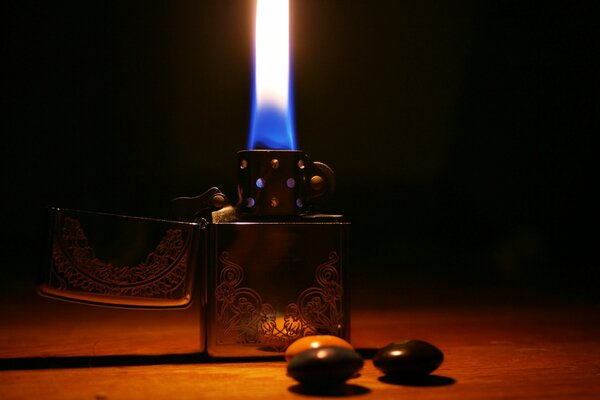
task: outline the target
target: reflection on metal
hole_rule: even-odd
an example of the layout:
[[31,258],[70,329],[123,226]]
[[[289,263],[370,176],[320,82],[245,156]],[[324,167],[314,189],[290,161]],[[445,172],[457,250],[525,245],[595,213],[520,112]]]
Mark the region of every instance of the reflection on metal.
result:
[[317,267],[315,274],[315,279],[318,286],[308,288],[299,295],[295,303],[289,303],[284,313],[278,313],[271,304],[263,302],[261,295],[252,288],[240,286],[244,279],[244,268],[230,260],[228,252],[222,252],[218,260],[221,266],[215,291],[216,308],[217,344],[263,345],[275,351],[283,351],[294,341],[303,336],[318,334],[326,334],[342,336],[343,317],[342,308],[343,289],[340,276],[336,267],[340,257],[333,250],[329,256],[329,260]]
[[[162,230],[162,236],[152,249],[150,239],[141,240],[144,244],[137,249],[136,258],[142,261],[135,264],[123,264],[124,260],[105,261],[97,256],[95,248],[88,239],[79,219],[71,216],[64,215],[63,211],[57,211],[51,250],[51,262],[40,290],[42,294],[67,300],[126,307],[179,307],[188,305],[191,300],[191,279],[195,265],[190,265],[192,235],[190,229],[184,230],[176,225],[157,221],[158,226],[155,230]],[[132,225],[141,224],[137,219],[118,216],[111,216],[122,223]],[[109,237],[115,232],[102,231],[102,236]],[[133,236],[131,242],[141,241]],[[141,222],[147,226],[151,226],[150,222]],[[90,222],[90,227],[93,232],[94,224]],[[84,219],[86,213],[79,213]]]

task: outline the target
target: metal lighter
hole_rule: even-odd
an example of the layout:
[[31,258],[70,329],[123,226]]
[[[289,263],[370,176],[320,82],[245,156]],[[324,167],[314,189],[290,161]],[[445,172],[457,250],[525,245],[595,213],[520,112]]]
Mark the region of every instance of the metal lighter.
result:
[[[348,223],[342,216],[318,213],[319,204],[333,194],[334,174],[326,164],[311,161],[303,151],[282,150],[248,150],[238,152],[238,202],[233,206],[219,189],[211,188],[199,197],[173,199],[174,212],[178,220],[160,220],[51,208],[47,259],[38,292],[49,300],[65,300],[71,303],[52,307],[59,325],[78,329],[88,338],[76,355],[181,354],[205,353],[212,357],[268,357],[279,355],[297,338],[315,334],[328,334],[350,339],[350,317],[348,283]],[[50,352],[52,356],[64,356],[59,352]],[[50,329],[49,336],[61,334]]]

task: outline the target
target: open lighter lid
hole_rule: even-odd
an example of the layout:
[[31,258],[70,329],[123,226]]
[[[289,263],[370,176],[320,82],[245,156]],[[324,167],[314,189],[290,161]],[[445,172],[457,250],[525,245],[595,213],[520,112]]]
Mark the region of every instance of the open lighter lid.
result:
[[171,221],[55,208],[50,208],[49,212],[48,247],[38,289],[41,295],[62,300],[116,307],[137,308],[180,308],[188,306],[192,300],[194,277],[203,266],[201,236],[204,226],[200,223]]

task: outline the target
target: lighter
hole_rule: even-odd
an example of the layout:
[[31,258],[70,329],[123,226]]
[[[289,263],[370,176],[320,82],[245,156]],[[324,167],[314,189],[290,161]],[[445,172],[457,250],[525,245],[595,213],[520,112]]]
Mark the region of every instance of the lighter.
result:
[[[349,339],[350,329],[347,253],[349,223],[340,216],[318,213],[318,204],[333,194],[334,174],[324,163],[312,162],[303,151],[269,150],[252,150],[238,152],[238,202],[234,207],[220,190],[212,188],[198,197],[174,199],[173,205],[179,221],[158,220],[51,208],[48,262],[38,291],[46,297],[80,303],[80,307],[96,306],[90,313],[102,314],[102,341],[124,338],[130,345],[117,347],[126,351],[114,354],[145,354],[142,348],[152,348],[153,354],[175,348],[180,353],[206,353],[212,357],[267,357],[281,354],[295,340],[306,335],[329,334]],[[128,330],[121,317],[125,312],[134,315],[141,312],[147,317],[140,319],[150,332],[177,328],[180,336],[165,336],[166,340],[179,340],[182,346],[164,342],[164,347],[148,345],[144,336],[122,334]],[[86,318],[76,317],[70,323],[76,325],[86,323]],[[69,317],[58,308],[57,320]],[[94,330],[89,330],[90,340],[96,340]]]

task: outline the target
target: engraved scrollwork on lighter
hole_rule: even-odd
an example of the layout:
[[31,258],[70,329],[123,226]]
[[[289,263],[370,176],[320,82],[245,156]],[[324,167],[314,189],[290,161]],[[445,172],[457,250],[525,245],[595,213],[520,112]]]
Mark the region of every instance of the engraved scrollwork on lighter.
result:
[[244,271],[242,267],[230,260],[228,252],[222,252],[219,258],[220,270],[215,291],[216,307],[217,340],[219,344],[261,345],[276,351],[283,351],[294,341],[300,337],[317,334],[342,335],[343,319],[342,307],[343,289],[341,284],[339,272],[336,266],[340,260],[337,252],[330,252],[328,261],[316,267],[315,278],[317,285],[306,289],[300,294],[295,302],[289,304],[284,312],[277,312],[271,304],[263,302],[259,293],[251,288],[240,286],[243,281]]
[[89,242],[79,221],[71,217],[65,217],[52,248],[51,286],[57,291],[74,291],[118,297],[171,298],[181,297],[187,271],[186,239],[181,229],[168,229],[156,247],[145,257],[144,261],[132,266],[115,265],[97,258],[93,247]]
[[304,291],[298,298],[297,302],[300,313],[300,318],[305,321],[309,321],[311,326],[318,331],[324,331],[330,334],[339,334],[342,322],[341,305],[343,294],[343,288],[340,283],[338,270],[335,266],[339,261],[339,257],[336,252],[329,253],[329,260],[318,267],[315,274],[315,277],[320,287],[312,287]]
[[220,258],[222,266],[219,276],[219,283],[215,290],[215,295],[217,307],[217,320],[222,328],[220,335],[220,340],[227,342],[233,340],[237,340],[247,343],[256,343],[258,339],[256,326],[261,315],[262,305],[262,300],[259,294],[252,289],[239,286],[243,279],[244,272],[242,267],[229,260],[227,253],[223,253]]

